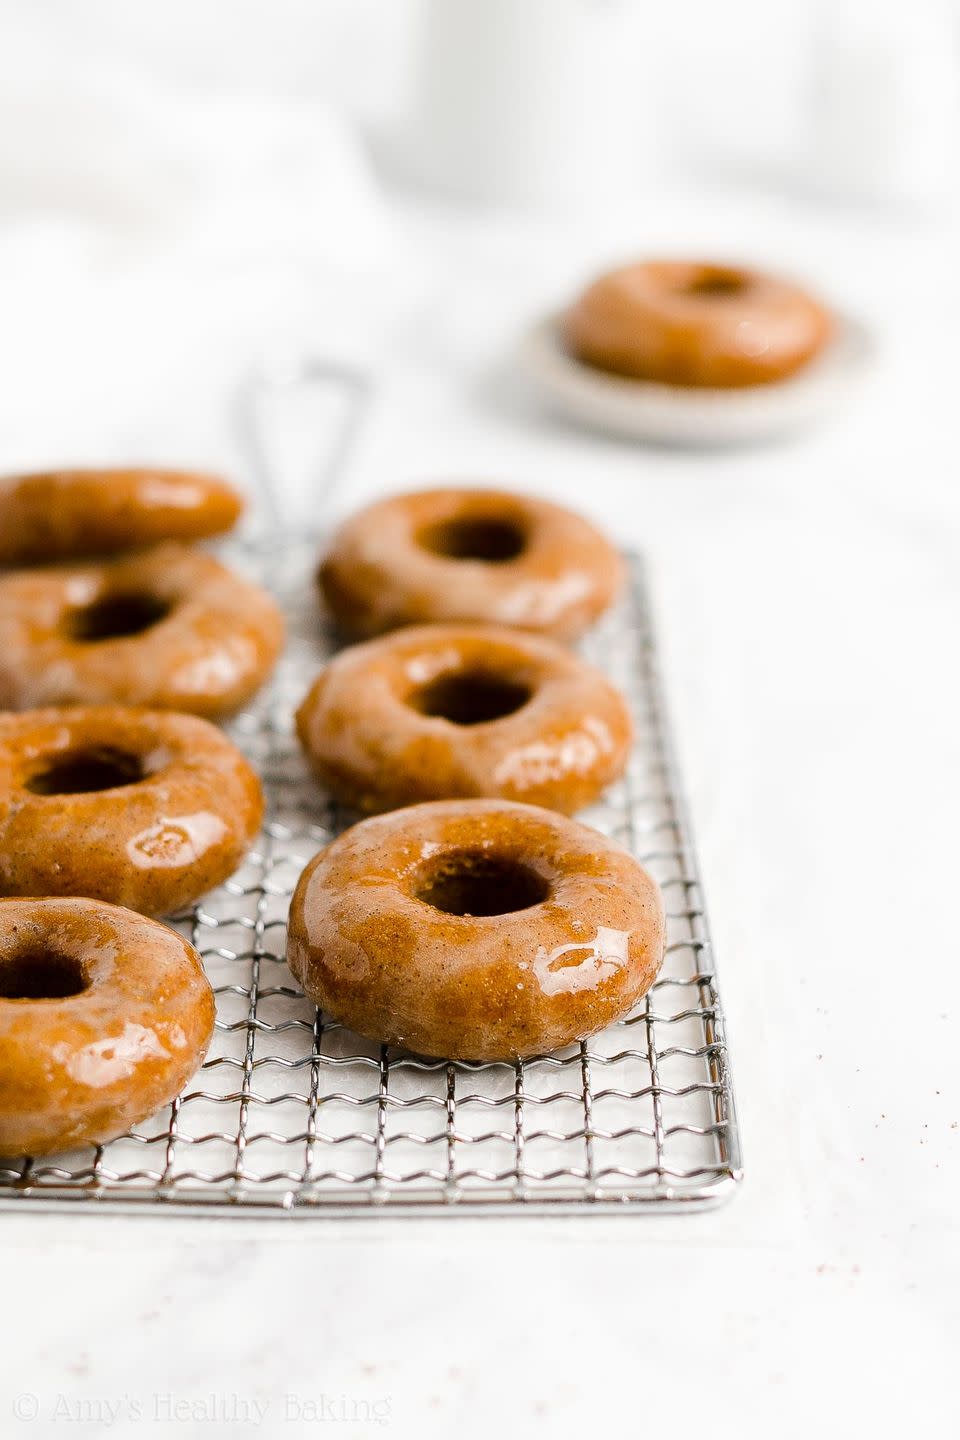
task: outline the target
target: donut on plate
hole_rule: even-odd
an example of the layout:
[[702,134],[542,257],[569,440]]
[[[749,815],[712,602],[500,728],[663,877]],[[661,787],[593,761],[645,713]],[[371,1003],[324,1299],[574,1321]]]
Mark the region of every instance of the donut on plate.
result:
[[538,807],[493,800],[432,802],[368,819],[342,834],[307,866],[296,888],[290,911],[288,954],[289,966],[309,997],[345,1025],[375,1040],[432,1056],[481,1061],[511,1061],[556,1049],[600,1030],[629,1011],[652,984],[663,960],[664,915],[659,889],[639,864],[624,850],[593,829]]
[[150,468],[69,469],[0,478],[0,564],[14,565],[55,561],[148,546],[164,540],[197,541],[232,529],[244,508],[240,496],[221,478],[205,473]]
[[214,996],[195,949],[169,928],[123,909],[84,898],[0,899],[0,1155],[44,1155],[84,1144],[103,1144],[171,1102],[203,1061],[214,1030]]
[[618,375],[680,386],[730,388],[774,382],[790,376],[820,352],[834,331],[829,310],[796,285],[761,272],[728,265],[688,261],[650,261],[625,266],[600,277],[581,295],[563,321],[566,341],[573,354],[586,364]]
[[620,589],[623,567],[617,552],[590,522],[564,508],[543,500],[491,490],[445,488],[395,496],[373,503],[350,518],[337,533],[319,571],[320,590],[334,619],[349,634],[368,637],[403,625],[425,622],[462,621],[506,625],[541,632],[567,641],[577,638],[609,607]]
[[264,806],[260,782],[240,752],[212,724],[193,716],[118,707],[79,707],[0,715],[0,895],[83,895],[119,904],[152,916],[181,911],[236,870],[259,828]]
[[200,551],[171,543],[113,561],[14,571],[0,577],[0,708],[21,709],[53,704],[123,704],[182,710],[214,717],[234,711],[255,693],[271,670],[283,643],[283,620],[275,603],[265,592]]
[[570,813],[592,802],[624,769],[631,737],[630,713],[621,695],[596,668],[547,638],[489,626],[439,625],[408,628],[342,651],[317,678],[296,714],[300,742],[319,781],[340,800],[363,811],[383,810],[424,800],[476,796],[496,796],[533,803]]

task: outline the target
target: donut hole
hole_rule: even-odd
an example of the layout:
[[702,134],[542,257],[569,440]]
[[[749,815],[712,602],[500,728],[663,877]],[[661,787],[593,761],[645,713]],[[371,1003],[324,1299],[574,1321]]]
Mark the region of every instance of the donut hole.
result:
[[532,690],[526,683],[489,672],[464,670],[442,674],[413,692],[408,703],[423,715],[443,719],[458,725],[475,725],[503,718],[516,712],[531,699]]
[[145,774],[142,758],[126,752],[105,746],[85,748],[62,753],[52,757],[26,781],[25,788],[35,794],[45,796],[90,793],[131,785],[143,779]]
[[748,285],[746,278],[736,271],[717,268],[706,268],[699,271],[681,287],[683,294],[699,298],[730,298],[743,293]]
[[445,913],[463,917],[492,916],[524,910],[543,902],[551,891],[546,879],[530,866],[510,857],[492,856],[484,852],[465,850],[446,854],[419,872],[412,892],[415,898]]
[[172,608],[169,602],[149,593],[132,592],[106,595],[86,606],[75,610],[68,616],[65,627],[70,638],[82,642],[96,642],[124,638],[141,634],[165,618]]
[[527,541],[526,533],[519,522],[505,518],[474,516],[460,516],[433,523],[420,530],[416,539],[421,547],[441,557],[459,560],[471,560],[492,563],[503,563],[515,559],[524,551]]
[[89,980],[81,962],[74,957],[55,950],[37,950],[18,953],[0,961],[0,999],[23,1000],[63,999],[76,995],[88,988]]

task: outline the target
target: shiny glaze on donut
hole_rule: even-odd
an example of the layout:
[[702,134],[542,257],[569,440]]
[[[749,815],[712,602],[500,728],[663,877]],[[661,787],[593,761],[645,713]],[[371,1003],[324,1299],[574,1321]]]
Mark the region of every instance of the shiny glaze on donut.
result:
[[[267,593],[200,551],[170,543],[114,561],[14,571],[0,577],[0,708],[23,709],[52,704],[123,704],[182,710],[212,717],[230,713],[251,697],[269,674],[283,644],[283,617]],[[128,633],[100,638],[77,632],[90,618],[112,606],[116,607],[115,625],[129,629],[139,618],[122,612],[144,606],[145,625]]]
[[220,477],[204,473],[150,468],[70,469],[0,478],[0,564],[25,564],[62,560],[148,546],[166,540],[195,540],[223,533],[234,526],[244,507],[240,496]]
[[[366,811],[383,810],[423,800],[476,796],[500,796],[570,813],[590,803],[625,767],[632,725],[625,700],[598,670],[551,640],[497,627],[438,625],[407,628],[341,652],[317,678],[297,712],[297,731],[318,780],[344,803]],[[497,718],[483,719],[484,713],[514,706]],[[457,720],[443,716],[444,699]]]
[[[596,831],[541,808],[492,800],[434,802],[367,819],[343,834],[309,863],[296,889],[290,912],[288,961],[308,996],[340,1022],[375,1040],[437,1057],[508,1061],[550,1051],[595,1032],[627,1013],[653,982],[663,960],[664,917],[659,889],[631,855]],[[500,914],[450,914],[417,897],[465,859],[482,873],[502,874],[512,896],[511,868],[533,880],[532,904]]]
[[691,261],[651,261],[626,266],[600,277],[579,298],[565,316],[565,336],[573,355],[591,366],[620,375],[683,386],[727,388],[761,384],[782,379],[797,371],[822,349],[834,330],[831,315],[822,305],[796,285],[762,273],[733,266]]
[[500,491],[446,488],[390,497],[357,512],[338,532],[318,573],[322,595],[336,622],[351,635],[367,637],[407,624],[430,622],[473,622],[514,626],[572,641],[585,631],[614,600],[622,583],[622,562],[610,543],[586,519],[550,502]]
[[[45,1154],[84,1144],[107,1142],[171,1102],[200,1065],[214,1032],[214,997],[196,950],[171,929],[126,910],[85,898],[0,899],[0,1155]],[[51,998],[9,998],[12,972],[42,972],[47,955],[74,968],[86,986],[77,993]]]
[[234,873],[258,830],[264,808],[260,781],[239,751],[211,724],[194,716],[121,707],[77,707],[0,715],[0,895],[86,895],[156,916],[178,912]]

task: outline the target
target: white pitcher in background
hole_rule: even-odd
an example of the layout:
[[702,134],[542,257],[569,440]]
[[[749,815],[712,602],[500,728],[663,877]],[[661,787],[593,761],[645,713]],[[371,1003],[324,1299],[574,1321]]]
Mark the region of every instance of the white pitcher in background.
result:
[[960,143],[960,13],[952,0],[821,0],[812,22],[809,83],[809,128],[801,165],[802,177],[813,187],[850,198],[892,203],[937,204],[956,192]]
[[452,196],[496,204],[570,208],[586,202],[615,203],[635,188],[649,163],[648,87],[643,74],[645,7],[632,0],[426,0],[410,160],[419,180]]

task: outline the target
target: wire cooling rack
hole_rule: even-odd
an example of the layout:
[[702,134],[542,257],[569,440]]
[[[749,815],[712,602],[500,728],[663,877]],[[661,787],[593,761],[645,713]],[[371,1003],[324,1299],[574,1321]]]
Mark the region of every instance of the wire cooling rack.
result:
[[642,562],[633,558],[629,594],[583,647],[630,698],[638,734],[626,777],[582,818],[629,847],[661,883],[668,915],[666,959],[659,980],[633,1013],[588,1041],[516,1065],[455,1063],[420,1058],[366,1041],[317,1011],[299,992],[284,962],[288,902],[305,862],[353,818],[328,802],[306,773],[292,730],[292,712],[332,645],[320,626],[311,580],[317,545],[302,538],[234,546],[229,558],[278,594],[289,616],[289,643],[273,683],[231,729],[263,778],[269,802],[264,830],[241,870],[175,925],[201,952],[218,1000],[215,1038],[202,1068],[171,1107],[111,1144],[42,1159],[0,1160],[0,1206],[126,1208],[244,1214],[498,1213],[681,1209],[713,1203],[731,1192],[740,1176],[740,1145],[711,943],[662,705]]

